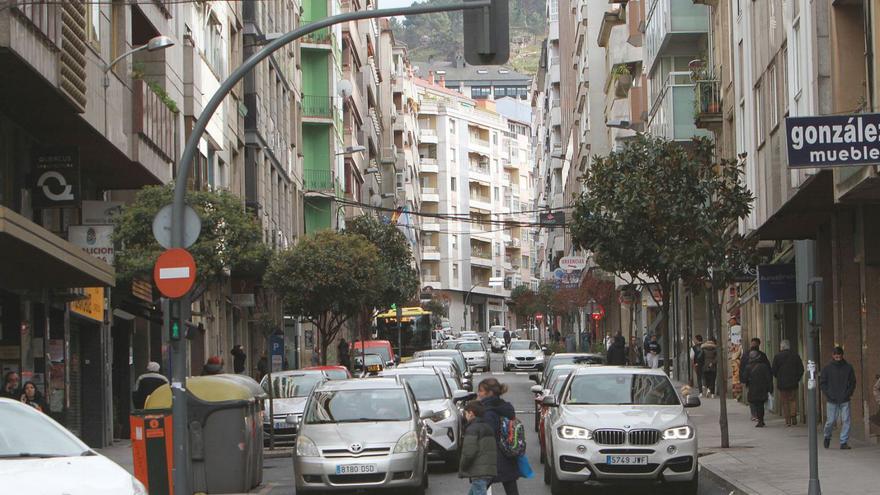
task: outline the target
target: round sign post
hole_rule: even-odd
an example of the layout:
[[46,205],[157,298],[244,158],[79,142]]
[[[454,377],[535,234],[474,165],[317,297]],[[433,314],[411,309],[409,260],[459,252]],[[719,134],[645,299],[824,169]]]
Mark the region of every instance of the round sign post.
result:
[[181,248],[174,248],[161,253],[154,266],[154,282],[162,295],[171,299],[176,299],[185,295],[193,286],[196,276],[196,267],[194,259],[189,252]]

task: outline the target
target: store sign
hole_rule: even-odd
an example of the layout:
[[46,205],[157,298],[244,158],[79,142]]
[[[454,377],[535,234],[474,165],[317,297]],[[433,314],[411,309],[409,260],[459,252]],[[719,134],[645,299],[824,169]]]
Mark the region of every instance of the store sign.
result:
[[104,320],[105,303],[104,294],[104,289],[100,287],[94,288],[73,289],[73,291],[81,294],[85,298],[69,303],[70,311],[84,317],[100,322]]
[[68,240],[72,243],[79,246],[89,254],[111,265],[115,263],[115,251],[113,241],[113,237],[114,225],[81,225],[68,227]]
[[551,212],[539,213],[539,222],[542,226],[549,227],[557,226],[564,227],[565,223],[565,213],[561,211],[557,212]]
[[74,146],[59,146],[41,147],[33,147],[33,168],[29,184],[32,191],[32,203],[35,208],[46,208],[76,206],[80,198],[80,172],[78,147]]
[[115,217],[121,213],[124,203],[120,201],[82,201],[81,205],[82,217],[82,225],[109,225],[114,224]]
[[880,114],[842,115],[803,117],[786,117],[788,164],[789,168],[803,168],[853,166],[858,166],[880,162]]
[[560,258],[559,263],[560,268],[567,270],[581,270],[586,268],[587,261],[586,257],[580,256],[567,256]]
[[796,278],[796,270],[794,262],[793,263],[777,264],[759,265],[758,269],[759,291],[759,300],[762,304],[785,303],[793,303],[797,301]]

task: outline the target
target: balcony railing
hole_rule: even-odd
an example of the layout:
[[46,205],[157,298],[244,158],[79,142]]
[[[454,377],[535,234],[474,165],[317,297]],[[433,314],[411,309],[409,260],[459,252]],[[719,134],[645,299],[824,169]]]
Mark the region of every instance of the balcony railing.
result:
[[167,160],[173,160],[176,156],[174,139],[176,124],[176,115],[148,85],[145,81],[136,78],[133,82],[133,108],[132,119],[133,131],[138,134]]
[[[303,36],[302,41],[306,43],[323,44],[330,44],[332,40],[332,33],[329,27],[323,28]],[[315,20],[302,18],[301,25],[305,25],[314,22]]]
[[651,109],[649,114],[648,133],[654,136],[672,140],[689,140],[695,136],[708,136],[709,132],[697,128],[694,122],[694,111],[695,105],[694,84],[690,81],[690,72],[669,72],[663,86],[651,105]]
[[424,194],[438,194],[437,188],[433,187],[421,187],[421,193]]
[[333,97],[329,96],[305,95],[302,98],[302,111],[303,117],[324,118],[332,118],[334,111]]
[[439,246],[427,244],[422,246],[422,248],[424,252],[435,253],[439,252]]
[[304,181],[306,190],[315,191],[335,191],[336,182],[334,179],[332,171],[327,169],[314,169],[306,168],[304,171]]
[[485,148],[489,148],[490,144],[488,140],[482,138],[478,135],[474,134],[470,134],[470,143],[477,146],[481,146]]
[[720,82],[716,80],[700,80],[695,83],[694,93],[696,98],[695,105],[695,124],[697,128],[707,129],[715,127],[720,125],[722,121],[721,110],[721,99]]
[[430,274],[423,274],[422,278],[424,282],[439,282],[440,280],[439,276],[438,275]]
[[485,195],[481,195],[471,194],[470,196],[470,200],[476,202],[481,202],[489,204],[491,203],[491,199],[490,197]]

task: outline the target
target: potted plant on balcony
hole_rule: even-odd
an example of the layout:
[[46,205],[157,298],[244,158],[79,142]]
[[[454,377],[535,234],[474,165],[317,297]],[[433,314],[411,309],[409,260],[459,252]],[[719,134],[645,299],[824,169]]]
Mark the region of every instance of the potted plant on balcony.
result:
[[615,86],[615,95],[619,98],[625,98],[628,94],[633,82],[633,78],[629,66],[626,64],[617,64],[612,71],[612,75]]

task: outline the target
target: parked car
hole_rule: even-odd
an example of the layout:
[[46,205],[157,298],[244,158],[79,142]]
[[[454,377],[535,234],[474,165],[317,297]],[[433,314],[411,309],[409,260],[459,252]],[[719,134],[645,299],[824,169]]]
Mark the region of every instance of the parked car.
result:
[[[536,401],[538,408],[536,415],[536,421],[538,425],[538,430],[540,452],[539,459],[542,464],[546,461],[546,442],[545,425],[548,421],[552,422],[555,414],[559,412],[559,408],[555,408],[549,407],[543,404],[543,397],[547,396],[558,397],[566,381],[574,368],[564,369],[557,368],[560,373],[555,373],[554,378],[551,379],[547,389],[543,390],[539,396],[536,396]],[[533,386],[533,392],[535,387],[539,387],[539,385]]]
[[471,332],[469,331],[467,332],[462,332],[459,337],[458,339],[461,340],[472,340],[480,341],[481,339],[479,334],[475,332]]
[[419,359],[440,357],[451,358],[457,365],[464,379],[468,382],[470,382],[472,375],[464,355],[461,351],[454,347],[452,348],[442,349],[421,351],[414,353],[413,360]]
[[465,379],[457,365],[451,358],[442,356],[434,358],[427,358],[414,360],[401,364],[398,369],[419,368],[437,368],[446,376],[451,388],[455,390],[461,389],[469,391],[472,391],[472,384],[469,379]]
[[433,410],[435,415],[425,420],[428,427],[429,438],[428,449],[429,457],[438,458],[444,461],[449,469],[458,467],[463,429],[463,415],[457,403],[471,398],[475,395],[462,389],[453,390],[440,370],[436,368],[405,368],[384,371],[379,376],[399,376],[411,387],[421,410]]
[[466,360],[468,368],[472,372],[479,369],[485,372],[490,370],[490,355],[486,347],[481,342],[463,341],[456,344],[456,349],[462,352]]
[[574,369],[558,396],[544,396],[543,405],[556,409],[551,420],[545,420],[546,461],[544,471],[545,482],[550,484],[552,495],[570,494],[587,482],[591,484],[637,483],[670,485],[677,492],[692,495],[698,493],[697,431],[685,408],[700,406],[699,396],[690,396],[683,400],[667,376],[660,370],[620,367],[596,366]]
[[92,450],[74,435],[47,415],[16,400],[0,398],[0,489],[0,493],[9,494],[53,493],[75,495],[147,495],[144,485],[116,463]]
[[542,371],[544,367],[544,352],[537,342],[530,340],[513,340],[504,354],[503,359],[503,367],[504,371],[519,370],[531,370]]
[[394,366],[399,361],[399,357],[395,355],[392,345],[388,340],[367,340],[365,344],[360,341],[356,341],[351,344],[350,354],[353,358],[363,352],[368,353],[377,354],[381,356],[383,361],[383,366],[386,368]]
[[544,373],[545,379],[543,383],[532,386],[531,390],[535,395],[535,431],[540,433],[539,425],[540,417],[542,409],[546,409],[542,405],[542,401],[544,396],[550,393],[551,383],[558,377],[563,375],[566,376],[571,373],[571,371],[579,366],[574,364],[556,365],[551,371]]
[[605,358],[603,354],[587,353],[556,353],[546,359],[545,366],[543,372],[529,375],[529,378],[536,383],[546,384],[545,376],[557,365],[571,364],[584,365],[601,365],[605,364]]
[[[305,404],[310,394],[315,387],[329,378],[323,370],[288,370],[271,374],[272,386],[270,391],[269,375],[264,376],[260,385],[273,399],[266,399],[263,418],[264,442],[267,446],[270,442],[270,435],[274,429],[274,445],[293,444],[296,438],[298,424],[302,416]],[[270,400],[272,401],[270,415]],[[270,427],[270,419],[273,423]]]
[[329,365],[324,366],[316,366],[303,368],[303,370],[315,370],[324,371],[330,380],[343,380],[352,378],[351,372],[345,366]]
[[328,381],[316,388],[308,402],[293,456],[293,469],[296,493],[302,494],[331,491],[380,488],[399,489],[417,495],[424,495],[428,483],[427,456],[428,431],[424,420],[434,416],[434,410],[420,410],[411,388],[402,379],[377,378],[362,380]]
[[[492,352],[503,352],[506,348],[506,343],[504,339],[504,329],[498,330],[490,330],[489,335],[490,347]],[[511,337],[513,337],[514,333],[511,333]]]

